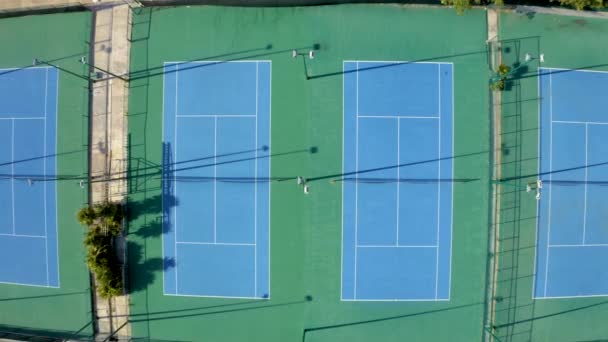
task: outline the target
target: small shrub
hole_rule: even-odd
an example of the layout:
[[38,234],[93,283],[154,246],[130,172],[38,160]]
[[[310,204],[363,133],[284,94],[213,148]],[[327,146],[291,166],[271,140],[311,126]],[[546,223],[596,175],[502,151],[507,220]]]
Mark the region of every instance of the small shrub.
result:
[[121,203],[105,202],[104,203],[98,204],[80,209],[77,214],[77,218],[80,223],[91,228],[96,226],[100,227],[108,233],[113,236],[120,234],[125,213]]
[[87,254],[85,262],[91,271],[95,276],[98,294],[103,298],[108,298],[122,294],[123,290],[122,269],[117,259],[113,244],[114,236],[118,235],[122,229],[122,221],[124,217],[124,212],[122,204],[107,202],[89,207],[82,208],[77,215],[79,223],[89,226],[84,239],[84,244],[86,248]]
[[99,219],[99,223],[102,227],[108,231],[108,233],[114,236],[119,234],[122,229],[122,222],[124,218],[124,210],[122,205],[118,203],[106,202],[102,204],[95,205],[94,209],[97,214],[97,218]]
[[81,209],[80,209],[77,214],[77,218],[79,223],[85,226],[89,226],[92,225],[96,217],[96,214],[93,208],[89,207],[85,207]]
[[608,2],[607,2],[603,0],[551,0],[552,2],[555,1],[559,1],[561,5],[566,6],[574,7],[577,10],[582,10],[586,8],[597,9],[599,9],[607,5],[608,5]]
[[472,6],[472,2],[476,3],[474,4],[479,4],[481,0],[441,0],[441,4],[443,5],[447,5],[454,6],[455,11],[456,10],[457,14],[461,15],[464,14],[465,10],[470,9]]
[[498,74],[499,74],[501,78],[503,78],[511,71],[511,67],[504,64],[500,64],[498,67]]
[[503,91],[505,88],[505,79],[500,79],[496,81],[495,81],[490,84],[490,89],[494,91]]

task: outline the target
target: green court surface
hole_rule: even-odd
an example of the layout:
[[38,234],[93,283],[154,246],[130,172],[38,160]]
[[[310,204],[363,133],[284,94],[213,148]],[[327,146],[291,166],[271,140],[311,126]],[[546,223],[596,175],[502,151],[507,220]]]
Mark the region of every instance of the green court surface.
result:
[[[89,274],[84,263],[83,229],[74,218],[77,210],[88,202],[87,192],[79,187],[78,180],[57,181],[57,205],[59,276],[59,288],[0,284],[0,331],[26,334],[34,333],[46,336],[72,336],[89,337],[93,334]],[[87,12],[31,16],[0,19],[0,43],[2,50],[0,57],[0,69],[29,68],[34,58],[50,62],[86,78],[87,69],[78,61],[80,57],[89,53],[88,41],[90,36],[91,13]],[[57,178],[73,178],[86,177],[88,148],[88,82],[83,79],[59,70],[57,120]]]
[[[132,35],[129,123],[130,165],[130,212],[129,237],[131,322],[133,337],[155,340],[270,341],[476,341],[481,339],[483,330],[489,208],[490,125],[488,103],[488,63],[485,10],[472,10],[459,17],[452,9],[410,8],[393,5],[345,5],[301,8],[230,8],[210,7],[150,8],[135,11]],[[454,184],[453,243],[450,301],[442,302],[340,302],[341,267],[342,187],[327,181],[342,172],[343,92],[343,60],[421,61],[454,63],[454,177],[473,181]],[[311,193],[305,196],[294,181],[271,183],[270,224],[271,239],[270,282],[271,300],[163,296],[163,274],[161,192],[163,81],[163,63],[170,61],[219,60],[272,60],[271,178],[303,176],[309,179]],[[307,51],[317,44],[318,49],[314,60],[292,59],[290,50],[297,48]]]
[[[537,203],[533,194],[525,193],[526,183],[537,179],[539,156],[538,148],[539,98],[537,70],[540,61],[536,60],[520,70],[518,77],[502,95],[502,179],[512,179],[501,187],[500,234],[500,248],[496,311],[497,341],[580,341],[603,340],[608,336],[608,327],[605,323],[608,300],[604,297],[588,298],[532,299],[537,225]],[[607,53],[608,45],[605,39],[600,39],[608,29],[608,20],[537,14],[520,14],[504,11],[500,17],[500,34],[503,63],[510,65],[523,61],[526,52],[534,56],[544,53],[545,61],[540,67],[608,71]]]

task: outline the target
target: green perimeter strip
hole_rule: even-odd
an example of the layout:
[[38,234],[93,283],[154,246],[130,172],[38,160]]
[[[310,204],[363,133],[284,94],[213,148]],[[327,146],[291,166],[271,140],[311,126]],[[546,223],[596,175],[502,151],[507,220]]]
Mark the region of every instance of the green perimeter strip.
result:
[[[219,7],[147,8],[135,14],[132,39],[129,124],[130,140],[130,208],[129,242],[132,330],[135,337],[170,340],[251,341],[301,341],[306,330],[306,341],[433,340],[479,341],[483,333],[484,286],[487,251],[489,123],[487,105],[487,67],[485,11],[473,10],[465,16],[457,16],[451,9],[403,7],[396,5],[347,5],[303,8],[224,8]],[[450,302],[340,302],[341,256],[341,186],[328,181],[342,172],[342,60],[397,60],[454,62],[455,100],[455,178],[478,179],[473,182],[455,184],[451,294]],[[162,145],[162,66],[164,61],[259,59],[272,60],[272,152],[289,154],[271,158],[271,176],[288,178],[301,175],[313,180],[310,195],[304,196],[294,182],[272,183],[271,190],[271,300],[259,301],[162,296],[162,220],[159,177],[146,171],[160,172]],[[293,60],[290,55],[292,48],[310,49],[315,44],[321,45],[314,60]]]
[[[93,333],[89,274],[84,264],[84,251],[82,242],[84,230],[80,227],[75,218],[76,211],[87,202],[87,192],[78,186],[78,181],[57,181],[57,189],[60,289],[9,285],[0,285],[0,330],[28,334],[36,334],[48,336],[65,336],[91,337]],[[0,43],[3,49],[0,59],[0,68],[30,67],[34,58],[44,59],[81,75],[87,75],[86,71],[78,61],[80,56],[88,55],[91,12],[75,13],[0,19]],[[88,126],[88,94],[87,83],[78,77],[59,71],[57,151],[57,169],[60,176],[75,176],[82,177],[87,174]]]
[[[537,64],[514,81],[512,89],[503,93],[503,179],[510,180],[500,184],[511,186],[503,187],[501,195],[503,199],[501,230],[505,233],[500,255],[501,270],[498,281],[498,291],[496,333],[501,339],[509,341],[585,341],[605,339],[608,334],[608,326],[604,323],[608,317],[608,301],[606,297],[532,300],[535,265],[537,203],[533,195],[525,192],[527,182],[536,180],[538,173],[538,120],[539,110]],[[608,70],[608,63],[605,58],[608,45],[604,38],[608,33],[608,20],[537,14],[526,15],[505,11],[500,16],[500,35],[511,49],[502,53],[506,63],[513,63],[517,58],[521,60],[526,52],[544,53],[546,62],[540,66],[558,68]]]

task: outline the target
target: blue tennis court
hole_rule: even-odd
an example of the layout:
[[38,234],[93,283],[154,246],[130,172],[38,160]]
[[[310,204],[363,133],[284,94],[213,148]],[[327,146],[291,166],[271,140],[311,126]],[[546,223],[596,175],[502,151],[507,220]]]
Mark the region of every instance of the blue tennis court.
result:
[[419,63],[364,61],[344,61],[344,114],[342,300],[373,301],[426,300],[430,301],[449,300],[450,294],[453,180],[453,65],[446,63]]
[[535,276],[534,297],[541,298],[601,296],[608,295],[608,269],[604,266],[608,256],[608,229],[606,222],[608,211],[608,119],[606,90],[608,86],[608,72],[541,68],[539,77],[540,105],[540,173],[543,184],[541,198],[539,202],[536,269]]
[[0,69],[0,282],[21,285],[52,287],[59,287],[56,193],[56,184],[53,179],[56,174],[56,128],[58,73],[55,68],[28,68],[26,69]]
[[163,136],[164,154],[163,199],[163,256],[173,262],[164,271],[164,294],[169,295],[250,298],[269,298],[269,269],[270,117],[271,63],[267,61],[238,61],[234,62],[179,62],[165,63]]

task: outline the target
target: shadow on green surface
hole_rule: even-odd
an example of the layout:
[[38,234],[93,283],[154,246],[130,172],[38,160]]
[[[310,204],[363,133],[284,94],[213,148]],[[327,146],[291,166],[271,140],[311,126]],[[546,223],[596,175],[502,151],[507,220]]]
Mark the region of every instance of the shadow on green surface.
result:
[[481,302],[469,304],[454,306],[438,309],[418,312],[392,316],[382,317],[372,319],[349,322],[323,326],[308,328],[304,328],[302,336],[302,342],[306,341],[306,337],[310,332],[329,330],[344,328],[347,328],[355,326],[370,324],[409,318],[415,317],[423,315],[428,315],[443,312],[452,311],[482,305],[485,303]]
[[385,64],[366,67],[362,67],[355,70],[350,70],[346,71],[342,70],[322,74],[314,75],[306,75],[308,80],[337,76],[353,73],[382,69],[411,64],[422,62],[440,61],[450,59],[478,55],[487,55],[489,50],[480,50],[476,51],[467,52],[456,54],[424,58],[408,61],[389,63]]
[[147,258],[144,253],[142,246],[134,242],[128,241],[127,246],[129,257],[129,267],[137,271],[137,281],[133,283],[129,283],[128,289],[130,293],[146,290],[149,285],[153,283],[156,278],[156,275],[165,270],[175,267],[175,260],[171,258],[162,257]]
[[[173,70],[165,71],[165,66],[155,66],[145,69],[132,72],[129,75],[129,80],[134,81],[174,73],[181,71],[196,69],[217,65],[234,61],[248,60],[251,59],[267,58],[274,55],[287,54],[295,50],[316,50],[320,49],[320,44],[316,43],[309,46],[294,47],[270,52],[273,48],[273,44],[268,44],[261,48],[257,48],[209,56],[195,58],[188,61],[175,61],[171,63],[176,66],[185,65],[185,67],[179,67]],[[202,63],[195,65],[186,65],[192,63],[197,63],[202,61]],[[269,51],[260,53],[262,51]]]
[[44,342],[61,342],[69,340],[72,341],[93,341],[94,335],[83,333],[88,328],[92,329],[93,321],[86,323],[86,324],[75,331],[66,331],[46,329],[40,329],[23,327],[8,325],[0,325],[0,340],[8,339],[11,340]]
[[[0,71],[0,77],[9,74],[20,71],[26,69],[37,67],[33,62],[33,58],[37,58],[40,56],[32,56],[32,64],[24,65],[8,69],[3,69],[6,71]],[[83,53],[77,53],[79,54],[74,54],[62,57],[55,58],[45,59],[45,61],[51,63],[55,63],[65,61],[69,59],[73,62],[77,61],[81,57],[85,54]],[[78,74],[75,71],[74,74]]]
[[15,301],[25,300],[36,299],[48,298],[57,297],[61,297],[77,295],[90,294],[90,290],[85,291],[73,292],[58,294],[51,294],[47,295],[29,296],[20,297],[4,298],[0,298],[0,302]]
[[537,316],[530,318],[499,325],[495,326],[496,329],[513,326],[524,323],[528,323],[534,321],[562,315],[570,313],[588,309],[601,306],[608,304],[608,300],[606,300],[601,302],[583,306],[571,309],[560,311],[554,313]]
[[213,308],[232,306],[244,306],[239,308],[219,310],[209,311],[199,313],[195,313],[172,315],[157,317],[152,317],[129,319],[131,323],[168,320],[192,317],[200,317],[204,316],[246,311],[266,309],[295,305],[303,304],[314,301],[312,296],[305,296],[302,300],[271,304],[271,300],[262,299],[254,301],[250,301],[220,305],[198,308],[194,308],[178,310],[164,311],[147,313],[136,315],[137,317],[142,316],[153,316],[165,314],[179,313],[183,312],[199,310],[205,310]]

